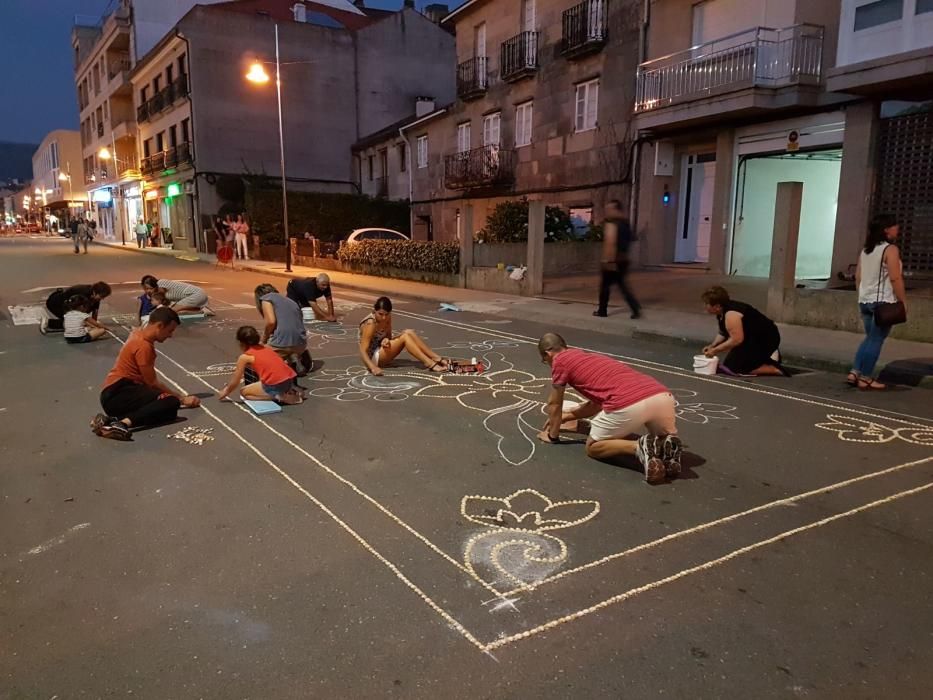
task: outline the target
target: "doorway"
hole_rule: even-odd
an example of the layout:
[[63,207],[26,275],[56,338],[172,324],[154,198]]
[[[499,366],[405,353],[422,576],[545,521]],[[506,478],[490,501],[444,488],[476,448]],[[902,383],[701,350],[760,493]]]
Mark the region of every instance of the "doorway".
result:
[[675,246],[674,263],[708,262],[710,249],[711,223],[715,182],[715,153],[683,155],[681,194],[678,221],[678,233]]
[[803,189],[795,277],[799,279],[826,279],[830,277],[842,154],[841,149],[835,148],[799,153],[764,154],[744,157],[738,164],[735,214],[730,273],[739,276],[768,277],[770,273],[776,193],[778,182],[794,181],[803,183]]

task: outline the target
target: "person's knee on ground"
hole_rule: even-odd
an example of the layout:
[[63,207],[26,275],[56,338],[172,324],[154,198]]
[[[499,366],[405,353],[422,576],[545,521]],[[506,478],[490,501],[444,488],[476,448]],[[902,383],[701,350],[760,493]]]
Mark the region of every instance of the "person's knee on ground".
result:
[[586,444],[586,452],[588,457],[598,460],[605,460],[623,456],[634,456],[637,446],[637,441],[620,438],[611,438],[600,440],[593,440],[591,437]]
[[88,334],[93,340],[97,340],[105,336],[107,333],[106,329],[100,328],[92,328],[88,330]]

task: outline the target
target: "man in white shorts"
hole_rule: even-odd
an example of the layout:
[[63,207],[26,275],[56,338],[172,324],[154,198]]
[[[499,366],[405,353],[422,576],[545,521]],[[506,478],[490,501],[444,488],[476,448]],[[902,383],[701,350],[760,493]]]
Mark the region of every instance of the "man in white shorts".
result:
[[[572,420],[589,419],[591,428],[586,445],[587,455],[597,460],[608,460],[624,455],[635,456],[644,469],[646,481],[653,484],[679,476],[681,469],[682,442],[677,436],[675,401],[669,390],[653,378],[634,370],[625,364],[605,356],[568,348],[563,338],[555,333],[546,333],[540,340],[538,346],[542,361],[551,367],[553,386],[547,404],[548,421],[538,438],[545,443],[558,444],[561,424]],[[564,392],[568,386],[588,400],[572,411],[563,411]],[[646,428],[648,433],[637,437]]]

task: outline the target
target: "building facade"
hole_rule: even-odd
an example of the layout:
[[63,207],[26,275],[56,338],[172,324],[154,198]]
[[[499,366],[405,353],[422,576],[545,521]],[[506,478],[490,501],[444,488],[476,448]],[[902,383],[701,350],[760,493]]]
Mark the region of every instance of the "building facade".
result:
[[[145,182],[140,191],[146,220],[169,230],[171,245],[181,249],[211,251],[215,238],[209,233],[212,217],[242,210],[243,182],[251,179],[277,185],[281,177],[278,120],[274,77],[275,30],[279,38],[286,173],[289,190],[350,193],[359,191],[350,150],[364,129],[380,129],[409,115],[419,91],[434,88],[441,97],[451,97],[453,42],[449,34],[412,8],[368,15],[348,4],[349,9],[316,3],[296,3],[291,0],[250,0],[191,9],[136,67],[131,78],[139,127],[138,149]],[[244,77],[257,61],[271,77],[263,86],[252,83]]]
[[[82,214],[86,205],[86,194],[82,185],[81,172],[82,145],[79,131],[70,130],[55,130],[46,135],[33,156],[33,193],[43,209],[43,222],[50,231],[67,226],[73,216]],[[73,178],[73,173],[79,177],[76,183]]]
[[500,201],[522,197],[564,207],[580,227],[601,216],[608,199],[628,200],[633,133],[631,111],[634,94],[631,80],[638,62],[639,24],[642,3],[637,0],[526,0],[517,3],[500,0],[469,0],[445,18],[444,23],[455,31],[457,49],[456,100],[403,129],[411,161],[413,223],[416,238],[454,239],[460,210],[468,205],[473,209],[473,229],[481,228],[487,216]]

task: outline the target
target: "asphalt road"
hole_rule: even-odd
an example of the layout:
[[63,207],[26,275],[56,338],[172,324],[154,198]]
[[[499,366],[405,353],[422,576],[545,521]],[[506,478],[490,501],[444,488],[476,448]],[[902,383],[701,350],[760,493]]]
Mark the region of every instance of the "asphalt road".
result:
[[[923,390],[868,395],[843,387],[839,377],[812,371],[789,379],[729,380],[692,375],[687,349],[579,332],[567,333],[570,344],[616,355],[660,379],[676,393],[690,470],[685,478],[651,488],[630,464],[609,465],[586,459],[581,444],[543,445],[534,441],[549,383],[533,345],[544,327],[477,314],[440,312],[431,304],[396,299],[395,328],[414,328],[442,355],[485,358],[491,369],[480,377],[437,376],[406,363],[376,379],[363,373],[356,352],[356,326],[371,302],[364,294],[335,289],[341,324],[309,324],[317,370],[303,381],[313,400],[261,419],[236,404],[205,398],[203,408],[183,412],[185,423],[137,433],[131,444],[103,440],[92,435],[87,422],[98,410],[99,386],[127,334],[142,274],[198,281],[209,291],[216,318],[185,323],[163,347],[158,366],[168,379],[192,393],[218,390],[238,352],[233,333],[240,324],[258,324],[251,291],[262,276],[99,247],[75,257],[64,241],[0,240],[0,697],[289,698],[796,698],[927,698],[933,683],[933,403]],[[38,303],[51,288],[101,279],[115,286],[101,313],[118,338],[75,347],[11,321],[7,306]],[[185,426],[211,430],[212,440],[199,446],[166,437]]]

